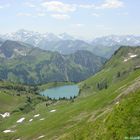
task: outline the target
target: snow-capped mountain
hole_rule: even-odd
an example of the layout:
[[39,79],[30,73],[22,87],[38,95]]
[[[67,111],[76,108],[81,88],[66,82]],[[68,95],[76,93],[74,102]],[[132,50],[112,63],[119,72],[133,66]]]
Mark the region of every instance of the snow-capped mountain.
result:
[[94,39],[92,42],[93,45],[95,46],[99,45],[106,46],[123,45],[127,45],[132,46],[140,45],[140,36],[128,35],[116,36],[118,35],[109,35],[111,36],[106,36]]
[[42,34],[37,32],[25,30],[23,29],[19,30],[17,32],[5,34],[6,35],[0,35],[0,39],[1,38],[5,40],[9,40],[20,41],[31,44],[32,45],[37,46],[40,42],[44,40],[47,41],[53,41],[68,40],[74,40],[74,37],[71,36],[65,33],[58,35],[56,35],[52,33],[46,33]]
[[23,29],[13,33],[9,33],[4,35],[0,35],[0,46],[3,42],[3,40],[7,40],[20,41],[45,50],[56,51],[57,51],[63,54],[68,54],[76,52],[78,50],[88,50],[94,52],[94,54],[104,57],[109,58],[114,52],[116,50],[121,46],[123,45],[128,46],[140,46],[140,36],[128,35],[120,35],[122,36],[117,35],[113,35],[96,38],[93,41],[89,42],[84,41],[86,40],[80,39],[80,40],[77,38],[70,35],[66,33],[56,35],[52,33],[46,33],[42,34],[37,32],[25,30]]
[[[20,30],[17,31],[17,32],[5,34],[6,35],[0,35],[0,39],[1,38],[5,40],[9,40],[20,41],[31,44],[32,45],[37,46],[40,42],[45,41],[55,41],[53,42],[64,40],[78,40],[78,38],[72,36],[66,33],[61,33],[63,34],[56,35],[52,33],[46,33],[42,34],[38,32],[30,31],[22,29]],[[100,45],[105,46],[123,45],[129,45],[131,46],[140,45],[140,36],[128,35],[120,35],[122,36],[114,35],[109,35],[111,36],[107,36],[96,38],[90,43],[94,46]]]
[[94,39],[91,43],[93,47],[93,52],[98,55],[103,57],[110,58],[113,53],[121,46],[131,46],[135,47],[136,46],[140,46],[140,36],[128,35],[124,35],[120,36],[116,35],[109,35],[111,36],[106,36]]
[[75,40],[76,38],[66,33],[61,33],[63,34],[58,35],[59,38],[63,40]]

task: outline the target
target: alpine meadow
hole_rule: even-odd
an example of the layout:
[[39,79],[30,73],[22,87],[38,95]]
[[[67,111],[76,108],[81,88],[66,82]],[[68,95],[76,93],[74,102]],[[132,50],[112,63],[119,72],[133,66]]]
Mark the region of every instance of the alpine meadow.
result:
[[140,140],[140,46],[140,8],[139,10],[140,1],[136,0],[90,0],[86,1],[78,0],[25,0],[21,1],[15,0],[8,0],[4,1],[0,1],[0,16],[1,20],[0,25],[0,140]]

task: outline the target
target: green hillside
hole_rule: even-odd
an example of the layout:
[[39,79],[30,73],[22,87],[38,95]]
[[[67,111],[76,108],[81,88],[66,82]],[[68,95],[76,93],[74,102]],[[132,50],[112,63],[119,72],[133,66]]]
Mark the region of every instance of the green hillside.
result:
[[[13,140],[17,139],[26,140],[34,139],[49,140],[111,140],[118,140],[129,139],[140,135],[140,129],[139,125],[140,117],[140,108],[139,110],[140,102],[140,47],[133,48],[129,47],[121,47],[104,66],[104,68],[94,76],[78,84],[80,88],[79,97],[74,100],[64,101],[51,102],[46,99],[40,98],[45,102],[39,101],[34,105],[32,110],[25,111],[21,110],[15,112],[13,108],[17,108],[23,101],[23,103],[27,101],[23,99],[29,94],[22,94],[20,97],[15,96],[15,98],[20,98],[15,101],[11,94],[11,89],[7,89],[7,95],[1,90],[0,99],[1,107],[6,109],[1,109],[1,114],[7,111],[12,112],[11,116],[7,118],[0,118],[0,140]],[[6,96],[9,96],[9,99],[15,103],[9,107],[7,105]],[[16,123],[16,121],[25,116],[25,121],[20,124]],[[37,98],[38,95],[35,95],[33,91],[29,95],[33,98]],[[3,131],[9,129],[15,132],[9,133],[4,133]],[[34,117],[35,114],[39,114],[41,115],[35,118]],[[46,102],[50,103],[46,107]],[[21,93],[20,90],[15,92]],[[32,122],[28,121],[33,118]],[[54,113],[50,111],[55,110]],[[32,105],[32,103],[28,103]]]
[[29,84],[31,85],[40,84],[52,82],[65,82],[63,81],[78,82],[84,80],[94,74],[101,69],[101,68],[106,60],[93,54],[93,53],[86,51],[78,51],[73,54],[69,55],[63,55],[57,52],[45,51],[38,48],[34,48],[31,46],[27,44],[21,42],[11,41],[7,41],[3,43],[3,44],[0,48],[0,79],[7,80],[12,82],[19,83]]

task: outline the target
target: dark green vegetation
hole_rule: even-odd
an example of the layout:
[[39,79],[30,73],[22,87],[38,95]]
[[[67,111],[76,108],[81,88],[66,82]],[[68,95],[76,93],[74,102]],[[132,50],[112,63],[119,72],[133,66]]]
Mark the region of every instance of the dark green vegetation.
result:
[[[21,140],[25,140],[36,139],[40,136],[45,136],[40,140],[107,140],[122,140],[126,138],[135,137],[140,135],[140,128],[139,124],[140,120],[140,60],[140,47],[133,48],[129,47],[121,47],[104,66],[104,68],[94,76],[78,84],[80,88],[80,93],[79,97],[73,100],[65,101],[58,101],[53,104],[46,106],[47,101],[39,103],[35,105],[35,109],[26,113],[22,111],[12,113],[12,115],[8,118],[1,119],[0,126],[0,139],[5,140],[14,140],[20,138]],[[9,91],[6,95],[2,90],[0,100],[1,105],[2,109],[7,104],[2,102],[7,96],[13,97]],[[0,111],[3,113],[7,111],[11,112],[15,107],[19,105],[19,99],[15,97],[17,101],[8,110],[4,109]],[[16,121],[22,117],[26,117],[25,121],[21,124],[17,124]],[[1,132],[7,129],[16,130],[15,132],[5,134]],[[39,118],[32,118],[36,114],[40,114]],[[56,110],[56,112],[51,113],[50,110]],[[31,122],[28,122],[31,118],[35,119]],[[40,118],[44,118],[46,120],[41,121]]]
[[107,46],[105,45],[106,46],[102,45],[98,44],[96,47],[96,44],[93,48],[93,52],[98,55],[106,58],[109,59],[112,55],[121,45],[119,45]]
[[0,106],[2,106],[2,108],[0,108],[0,112],[6,111],[10,111],[12,113],[17,112],[21,112],[26,113],[30,112],[30,111],[35,109],[35,105],[43,101],[47,101],[47,98],[43,97],[38,94],[38,87],[32,86],[28,86],[24,85],[16,84],[9,82],[4,81],[0,81]]
[[0,48],[0,79],[2,79],[18,83],[35,84],[46,83],[51,82],[55,82],[59,81],[60,82],[67,81],[74,82],[78,82],[85,79],[94,74],[101,69],[102,66],[105,61],[103,58],[93,55],[91,52],[85,51],[77,51],[76,53],[68,55],[63,55],[59,53],[55,52],[45,51],[38,48],[34,48],[24,43],[12,41],[6,41]]

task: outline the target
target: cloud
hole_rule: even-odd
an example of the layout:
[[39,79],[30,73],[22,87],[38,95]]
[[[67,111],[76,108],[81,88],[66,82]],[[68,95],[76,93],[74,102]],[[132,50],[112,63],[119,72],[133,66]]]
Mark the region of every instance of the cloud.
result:
[[108,9],[115,8],[119,8],[124,6],[124,3],[120,0],[105,0],[105,2],[99,6],[97,6],[97,9]]
[[79,8],[90,9],[95,8],[95,5],[93,4],[84,4],[86,5],[81,4],[80,6],[79,4]]
[[24,16],[29,17],[33,15],[29,13],[28,13],[18,13],[17,16]]
[[[85,9],[107,9],[123,7],[124,3],[123,4],[122,0],[104,0],[102,3],[98,4],[93,3],[89,4],[82,4],[82,3],[78,5],[79,4],[74,4],[74,3],[72,4],[59,1],[55,0],[50,1],[48,0],[44,1],[42,0],[38,3],[40,3],[38,6],[33,3],[33,1],[27,2],[24,3],[24,5],[31,8],[35,8],[38,12],[42,13],[46,12],[46,10],[50,12],[56,13],[60,13],[65,14],[67,13],[76,11],[78,8]],[[68,14],[67,16],[65,15],[59,15],[53,14],[53,17],[56,17],[65,19],[67,18],[68,20]],[[99,17],[99,15],[95,13],[93,13],[93,16],[98,17]],[[44,16],[44,14],[38,14],[38,16]]]
[[84,4],[76,5],[75,3],[76,7],[77,7],[85,9],[111,9],[112,7],[112,9],[116,8],[120,8],[124,6],[124,2],[123,4],[122,0],[104,0],[104,2],[98,5],[94,3],[88,4]]
[[65,14],[52,14],[51,17],[52,17],[59,20],[65,20],[70,19],[70,16]]
[[73,12],[76,10],[76,5],[70,4],[66,4],[62,2],[56,1],[52,1],[48,2],[40,3],[42,4],[40,5],[47,9],[47,11],[56,12],[62,13]]

